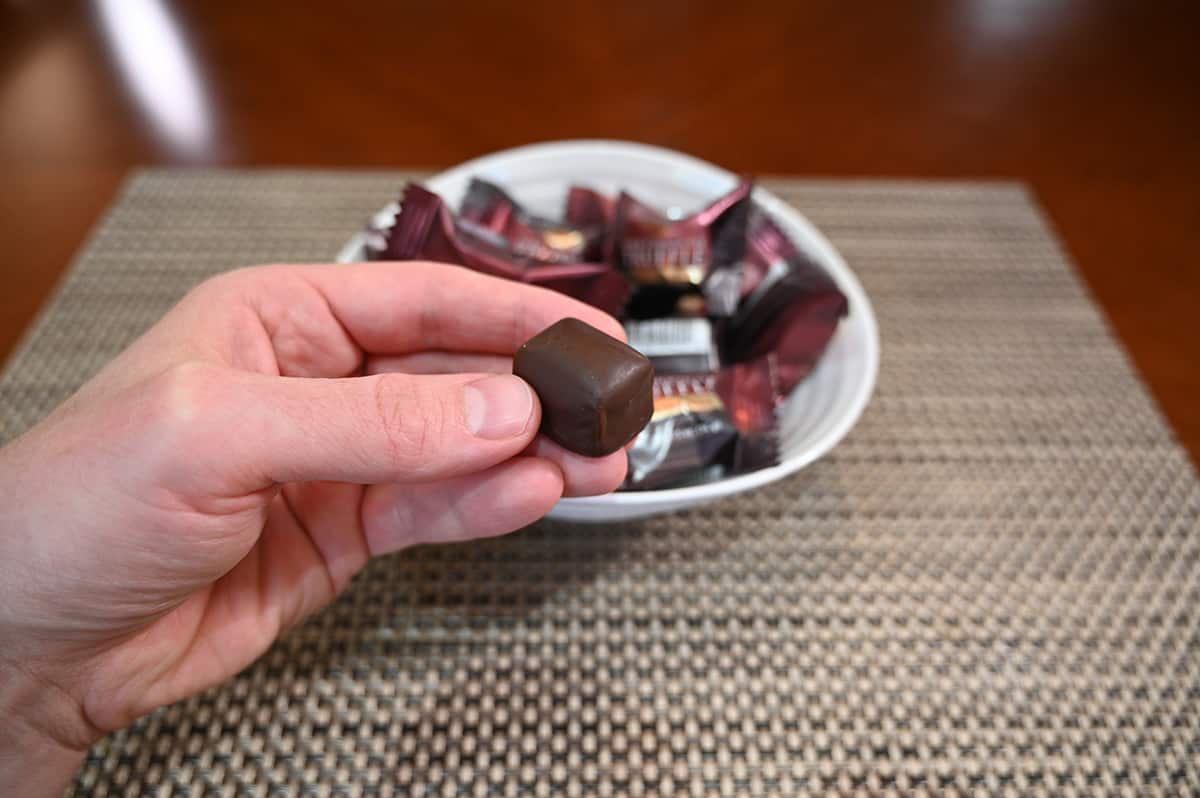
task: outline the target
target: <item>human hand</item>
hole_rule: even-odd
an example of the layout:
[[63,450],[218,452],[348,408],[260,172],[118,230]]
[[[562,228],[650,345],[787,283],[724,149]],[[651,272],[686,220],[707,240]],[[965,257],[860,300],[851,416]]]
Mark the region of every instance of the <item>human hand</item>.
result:
[[201,285],[49,417],[0,452],[0,795],[15,771],[28,795],[30,767],[66,778],[90,743],[157,707],[180,699],[231,676],[262,654],[278,635],[333,598],[370,557],[422,542],[442,542],[502,534],[542,517],[561,496],[609,492],[624,478],[624,452],[591,461],[535,436],[541,415],[536,394],[510,372],[512,354],[524,341],[561,317],[574,316],[622,338],[621,326],[605,314],[557,293],[439,265],[383,263],[351,266],[273,266],[231,272]]

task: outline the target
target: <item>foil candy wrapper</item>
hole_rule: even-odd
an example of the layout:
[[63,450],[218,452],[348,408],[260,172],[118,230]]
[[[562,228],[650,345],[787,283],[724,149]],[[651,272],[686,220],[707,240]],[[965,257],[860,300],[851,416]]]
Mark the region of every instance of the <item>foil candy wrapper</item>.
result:
[[711,372],[719,368],[718,350],[713,326],[708,319],[701,317],[672,317],[646,320],[627,320],[624,325],[629,345],[640,351],[651,360],[655,368],[655,373],[661,375]]
[[[614,200],[595,190],[582,186],[571,186],[566,197],[564,212],[564,220],[569,225],[586,228],[597,227],[609,231],[613,224],[616,212],[616,204]],[[611,261],[611,250],[606,246],[604,253],[604,258]],[[606,244],[611,243],[611,237],[606,235],[605,240]]]
[[751,202],[751,183],[745,182],[688,218],[672,219],[626,193],[614,199],[583,185],[569,188],[562,223],[528,213],[502,188],[482,180],[473,180],[457,216],[439,197],[416,185],[406,187],[401,207],[390,227],[374,220],[365,237],[369,258],[423,258],[456,263],[496,276],[552,287],[624,318],[630,343],[652,359],[656,369],[654,417],[629,449],[630,471],[623,490],[641,490],[695,484],[773,465],[780,457],[776,407],[816,365],[848,309],[846,298],[822,267],[797,247],[767,212]]
[[637,287],[626,311],[635,318],[650,318],[675,314],[684,296],[703,296],[706,315],[720,316],[733,314],[740,294],[740,265],[746,246],[746,227],[751,209],[751,182],[745,181],[696,213],[681,219],[672,219],[625,192],[617,198],[613,222],[613,259]]
[[387,233],[387,243],[381,257],[398,260],[425,259],[457,264],[491,275],[547,287],[577,298],[612,314],[619,314],[629,295],[628,281],[609,264],[582,262],[544,262],[513,252],[502,235],[478,224],[461,224],[439,196],[416,184],[409,184],[404,191],[399,212],[392,227]]
[[460,225],[478,231],[486,231],[502,237],[513,254],[543,263],[597,262],[604,260],[607,237],[607,221],[602,218],[579,224],[549,220],[529,213],[501,188],[493,183],[473,177],[460,206],[458,217]]
[[627,490],[661,489],[717,479],[778,463],[779,448],[774,379],[769,362],[764,360],[751,364],[741,364],[706,373],[657,375],[654,384],[654,411],[651,420],[629,449],[629,469],[623,488]]
[[815,367],[848,310],[847,299],[824,269],[796,247],[765,212],[756,208],[748,236],[746,260],[749,265],[743,274],[755,273],[759,275],[749,294],[741,302],[736,313],[723,324],[720,335],[722,362],[744,362],[771,357],[778,377],[781,394],[785,396]]

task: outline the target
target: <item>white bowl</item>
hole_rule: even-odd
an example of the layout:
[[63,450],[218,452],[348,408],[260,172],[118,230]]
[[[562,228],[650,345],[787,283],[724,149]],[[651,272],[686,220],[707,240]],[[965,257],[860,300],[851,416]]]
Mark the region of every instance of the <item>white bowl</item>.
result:
[[[824,455],[848,433],[866,407],[876,380],[879,360],[878,327],[869,301],[859,282],[834,247],[803,215],[761,187],[754,189],[754,200],[767,210],[799,246],[828,270],[848,299],[849,309],[816,370],[790,394],[779,410],[782,445],[782,462],[772,467],[700,485],[663,490],[623,492],[603,496],[562,499],[549,515],[554,519],[597,522],[631,519],[685,508],[766,485],[795,472]],[[480,176],[502,185],[530,210],[548,216],[560,215],[567,185],[578,182],[611,194],[626,188],[654,206],[680,214],[696,209],[735,186],[738,176],[704,161],[669,150],[629,142],[580,140],[530,145],[478,158],[429,178],[424,184],[456,208],[472,176]],[[364,237],[361,233],[350,240],[337,257],[340,262],[364,260]],[[380,211],[379,221],[384,224],[395,211],[395,203]]]

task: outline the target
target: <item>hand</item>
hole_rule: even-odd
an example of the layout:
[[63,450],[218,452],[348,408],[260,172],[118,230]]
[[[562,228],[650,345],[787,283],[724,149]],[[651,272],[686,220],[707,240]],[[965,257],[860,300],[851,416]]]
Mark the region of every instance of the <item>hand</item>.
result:
[[[278,635],[333,598],[371,557],[422,542],[443,542],[502,534],[542,517],[560,497],[611,491],[624,477],[624,453],[590,461],[535,437],[541,415],[537,396],[511,373],[511,355],[522,342],[560,318],[572,315],[623,338],[615,320],[563,295],[436,264],[378,264],[353,266],[279,266],[239,270],[204,283],[47,419],[0,452],[0,756],[21,756],[13,765],[28,771],[39,760],[65,778],[91,742],[155,708],[187,696],[233,675],[263,653]],[[6,784],[0,757],[0,794]]]

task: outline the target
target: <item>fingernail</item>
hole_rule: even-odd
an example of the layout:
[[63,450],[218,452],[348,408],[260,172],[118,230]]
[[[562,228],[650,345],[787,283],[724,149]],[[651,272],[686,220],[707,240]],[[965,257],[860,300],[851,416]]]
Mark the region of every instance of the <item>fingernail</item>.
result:
[[511,375],[497,375],[484,378],[468,384],[463,389],[466,423],[471,432],[484,439],[499,440],[518,436],[526,430],[532,417],[534,400],[532,390],[524,380]]

